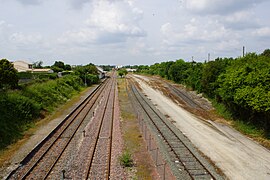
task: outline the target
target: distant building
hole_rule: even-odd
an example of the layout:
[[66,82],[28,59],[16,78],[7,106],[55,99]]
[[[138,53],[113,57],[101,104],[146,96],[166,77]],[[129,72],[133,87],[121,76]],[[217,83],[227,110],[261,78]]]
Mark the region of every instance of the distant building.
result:
[[101,79],[105,77],[105,73],[107,73],[103,70],[104,69],[98,66],[95,67],[97,68],[99,75],[99,79]]
[[13,64],[15,69],[19,72],[29,72],[30,70],[30,73],[33,69],[33,64],[31,64],[27,62],[19,60],[20,61],[15,61],[11,64]]
[[55,72],[51,69],[45,68],[47,69],[33,69],[32,72],[37,73],[51,73]]
[[29,63],[25,61],[19,60],[20,61],[16,61],[12,62],[13,65],[15,69],[19,72],[26,72],[41,73],[51,73],[55,72],[51,69],[35,69],[33,68],[33,64]]
[[125,69],[129,72],[136,72],[138,70],[136,69],[127,68]]
[[116,69],[120,69],[124,66],[122,65],[116,65],[115,69],[116,67]]

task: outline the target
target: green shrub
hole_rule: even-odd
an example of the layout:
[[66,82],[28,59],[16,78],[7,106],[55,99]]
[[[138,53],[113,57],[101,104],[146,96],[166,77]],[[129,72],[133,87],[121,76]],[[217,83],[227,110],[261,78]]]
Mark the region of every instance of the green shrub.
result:
[[16,140],[22,136],[24,131],[30,127],[33,122],[40,114],[41,110],[49,111],[49,112],[53,111],[55,107],[65,102],[81,89],[83,83],[79,76],[68,75],[64,77],[54,80],[47,81],[33,84],[22,88],[21,91],[0,92],[0,149],[2,149]]
[[32,120],[38,116],[40,112],[40,105],[29,98],[21,95],[21,93],[17,92],[10,92],[8,93],[2,93],[0,96],[0,115],[1,113],[0,120],[0,149],[1,149],[21,136],[23,132],[27,127]]
[[58,77],[57,73],[39,73],[35,75],[40,79],[52,79],[53,80],[58,78]]
[[120,163],[123,167],[132,167],[133,166],[133,162],[131,154],[127,151],[126,151],[119,157]]
[[18,72],[18,74],[17,74],[19,79],[32,79],[33,77],[33,73],[29,72]]

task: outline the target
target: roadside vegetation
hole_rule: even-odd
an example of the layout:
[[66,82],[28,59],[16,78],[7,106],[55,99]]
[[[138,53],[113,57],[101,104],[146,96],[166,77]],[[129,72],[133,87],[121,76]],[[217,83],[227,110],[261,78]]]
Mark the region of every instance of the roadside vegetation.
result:
[[[8,60],[2,59],[0,62],[0,125],[0,150],[3,149],[23,136],[25,131],[37,121],[49,113],[52,113],[55,109],[85,88],[85,85],[89,86],[98,82],[97,70],[93,64],[91,64],[74,68],[72,72],[68,73],[61,77],[56,76],[52,74],[45,75],[26,72],[24,73],[18,73],[13,66]],[[30,83],[24,83],[20,84],[18,83],[21,76],[30,78],[30,79],[34,77],[34,81]]]
[[157,75],[180,84],[183,84],[199,93],[203,93],[208,98],[212,101],[218,112],[228,119],[233,119],[234,125],[236,128],[249,135],[256,138],[258,136],[270,139],[270,58],[270,49],[266,49],[262,54],[248,53],[244,57],[234,58],[218,58],[212,61],[202,63],[198,62],[186,62],[182,60],[171,61],[159,63],[150,66],[144,65],[133,67],[136,68],[138,73]]

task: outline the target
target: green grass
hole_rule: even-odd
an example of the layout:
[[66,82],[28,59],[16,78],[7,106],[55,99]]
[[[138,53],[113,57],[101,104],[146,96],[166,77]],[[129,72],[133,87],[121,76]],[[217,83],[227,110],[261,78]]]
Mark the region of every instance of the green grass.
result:
[[62,78],[54,80],[46,81],[47,82],[33,84],[25,87],[20,90],[12,90],[0,93],[0,149],[4,149],[9,145],[21,138],[26,130],[30,128],[36,120],[42,117],[42,112],[47,112],[52,113],[60,105],[65,103],[69,99],[73,96],[77,94],[82,90],[83,84],[82,80],[77,76],[67,75]]
[[131,167],[133,166],[133,162],[131,154],[129,151],[124,151],[123,153],[119,158],[120,164],[124,167]]
[[233,122],[234,127],[238,130],[247,135],[254,137],[263,137],[264,135],[264,131],[260,129],[259,129],[253,125],[246,122],[236,120],[236,121]]
[[256,126],[248,122],[246,122],[242,120],[238,120],[234,118],[233,118],[232,114],[223,104],[219,103],[212,99],[210,99],[212,103],[212,104],[216,110],[217,114],[224,118],[225,120],[229,121],[234,128],[243,134],[244,134],[252,138],[267,148],[270,149],[270,142],[268,133],[262,128]]
[[221,103],[216,102],[216,100],[212,99],[209,100],[213,103],[212,104],[216,110],[218,114],[222,116],[224,118],[228,120],[234,119],[232,117],[232,116],[231,112],[229,112],[225,105]]

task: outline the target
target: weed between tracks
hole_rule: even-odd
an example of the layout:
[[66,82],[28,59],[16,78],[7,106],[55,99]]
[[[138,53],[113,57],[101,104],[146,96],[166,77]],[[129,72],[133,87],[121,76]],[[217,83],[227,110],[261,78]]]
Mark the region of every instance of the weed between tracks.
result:
[[[146,149],[146,146],[142,138],[140,131],[139,132],[138,122],[134,113],[133,108],[128,96],[126,89],[126,80],[122,78],[118,80],[118,86],[119,98],[122,122],[121,123],[122,130],[124,141],[126,152],[129,152],[131,154],[131,158],[133,158],[134,163],[134,167],[130,168],[129,171],[131,174],[129,172],[129,176],[128,179],[152,179],[153,173],[153,169],[154,165],[151,163],[151,159]],[[127,155],[125,160],[129,159]],[[125,156],[123,152],[122,158],[124,156]],[[133,173],[136,172],[136,174]]]
[[133,162],[132,158],[131,153],[126,150],[123,154],[119,157],[120,163],[123,167],[132,167],[133,166]]

